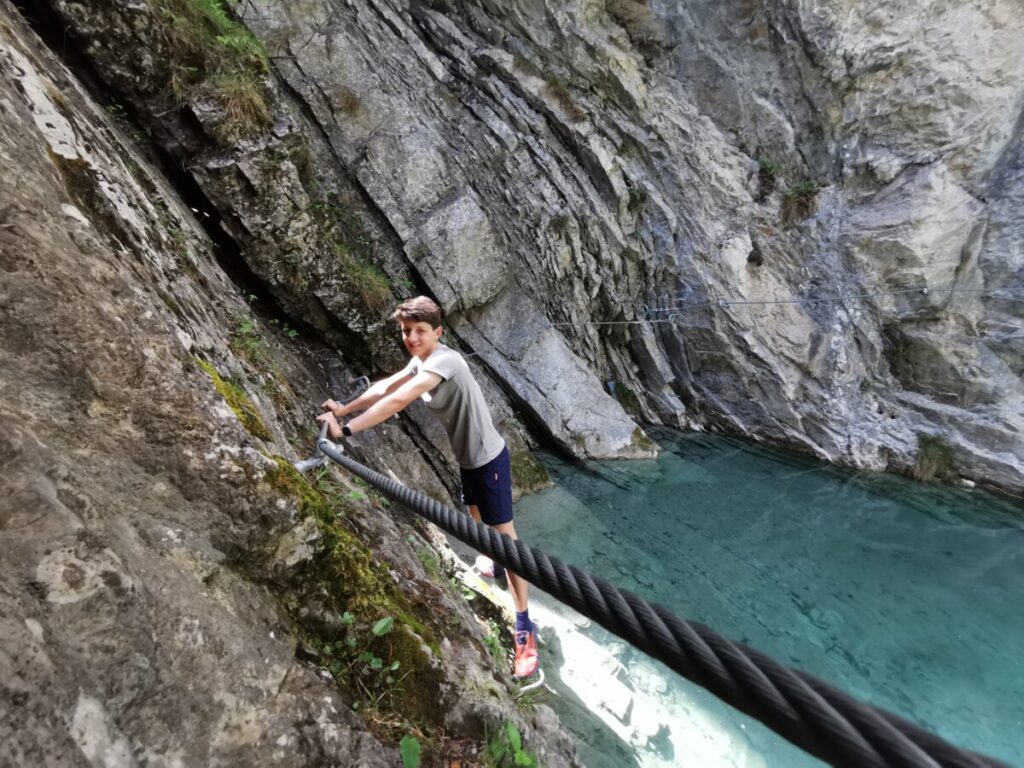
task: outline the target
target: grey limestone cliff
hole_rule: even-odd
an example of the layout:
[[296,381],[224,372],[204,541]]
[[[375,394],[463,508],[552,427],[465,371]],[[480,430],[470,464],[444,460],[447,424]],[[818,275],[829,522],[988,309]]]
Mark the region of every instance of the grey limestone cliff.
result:
[[[336,639],[350,605],[360,632],[383,613],[404,617],[391,645],[433,700],[410,696],[399,716],[446,734],[449,755],[472,756],[494,724],[516,721],[548,766],[576,760],[549,712],[519,713],[468,609],[431,571],[427,531],[387,513],[337,475],[308,486],[286,470],[311,445],[310,414],[333,380],[392,371],[404,358],[387,314],[399,298],[429,292],[446,308],[446,339],[467,356],[530,483],[529,450],[544,442],[578,458],[647,457],[655,451],[643,424],[730,431],[867,469],[938,474],[1024,492],[1024,17],[1016,0],[868,4],[844,0],[685,0],[297,0],[2,0],[0,7],[0,465],[0,597],[2,709],[3,760],[95,765],[289,763],[397,764],[396,733],[353,708],[360,691],[338,684]],[[360,458],[439,498],[452,499],[457,484],[443,435],[420,407],[353,443]],[[936,445],[946,465],[924,471]]]
[[800,448],[828,459],[867,468],[909,471],[924,436],[951,445],[958,475],[1013,490],[1022,487],[1020,311],[1020,120],[1024,89],[1021,21],[1014,2],[860,4],[830,3],[450,2],[285,3],[253,0],[234,12],[266,46],[268,123],[226,151],[183,137],[199,123],[216,129],[217,104],[197,94],[169,107],[152,88],[166,56],[123,56],[124,50],[166,50],[166,4],[54,3],[107,83],[134,101],[144,124],[179,155],[224,216],[248,263],[288,311],[325,332],[338,321],[366,339],[377,320],[355,314],[335,253],[309,233],[321,224],[305,213],[323,188],[339,193],[373,245],[370,260],[396,284],[431,291],[449,312],[449,330],[539,432],[580,457],[640,456],[651,448],[633,419],[699,429],[720,428]]

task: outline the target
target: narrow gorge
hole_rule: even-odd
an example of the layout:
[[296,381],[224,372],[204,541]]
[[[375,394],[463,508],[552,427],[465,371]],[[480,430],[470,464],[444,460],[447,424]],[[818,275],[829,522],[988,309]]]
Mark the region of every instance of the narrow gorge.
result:
[[[446,310],[445,340],[467,357],[510,449],[519,492],[549,483],[532,452],[542,447],[576,460],[654,457],[650,426],[736,435],[851,467],[1021,495],[1024,486],[1024,17],[1014,0],[873,4],[795,0],[579,0],[0,0],[0,594],[1,763],[16,765],[399,765],[402,736],[422,742],[427,762],[478,760],[496,732],[512,724],[541,765],[579,765],[571,739],[547,705],[523,706],[492,646],[497,625],[465,600],[442,535],[336,470],[302,478],[291,465],[312,453],[318,405],[356,376],[381,377],[406,361],[390,312],[401,298],[427,293]],[[458,471],[443,431],[421,405],[350,442],[357,459],[448,504],[458,500]],[[357,651],[399,665],[391,679],[359,671]]]

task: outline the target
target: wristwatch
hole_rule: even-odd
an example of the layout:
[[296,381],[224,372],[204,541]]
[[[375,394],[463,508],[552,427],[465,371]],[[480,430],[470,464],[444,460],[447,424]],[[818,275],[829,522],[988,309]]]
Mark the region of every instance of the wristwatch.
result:
[[353,433],[352,432],[350,427],[348,421],[345,421],[341,426],[342,432],[345,437],[351,437]]

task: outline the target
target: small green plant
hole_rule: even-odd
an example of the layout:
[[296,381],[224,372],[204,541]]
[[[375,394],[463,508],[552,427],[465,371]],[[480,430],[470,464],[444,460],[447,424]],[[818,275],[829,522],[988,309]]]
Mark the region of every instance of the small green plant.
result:
[[329,467],[322,467],[311,477],[311,481],[315,488],[322,493],[331,506],[341,515],[350,515],[358,511],[354,502],[364,500],[367,496],[362,492],[351,488],[337,481]]
[[543,688],[536,688],[531,690],[527,690],[516,694],[515,699],[517,710],[527,717],[531,717],[536,713],[538,705],[546,701],[546,690]]
[[[346,629],[344,638],[323,644],[319,650],[325,666],[335,678],[346,677],[353,681],[363,697],[363,705],[376,709],[390,702],[397,692],[396,687],[400,681],[394,674],[401,667],[399,659],[388,660],[377,654],[371,647],[372,641],[368,640],[361,643],[354,629],[355,617],[346,610],[341,618],[341,626]],[[372,638],[383,638],[393,630],[395,623],[394,617],[388,615],[378,620],[370,629]]]
[[816,199],[819,188],[818,184],[812,180],[806,179],[788,186],[783,196],[782,219],[784,225],[789,226],[804,219],[815,211]]
[[448,578],[449,582],[454,590],[461,594],[466,601],[472,601],[476,596],[476,592],[454,575],[450,575]]
[[265,361],[267,346],[258,328],[256,320],[248,317],[240,317],[236,328],[232,331],[229,346],[232,351],[254,363],[261,363]]
[[489,740],[486,754],[493,768],[529,768],[537,765],[536,757],[524,750],[520,733],[514,724],[506,721],[494,737]]
[[388,509],[391,505],[391,501],[376,489],[358,477],[352,477],[353,482],[361,489],[364,494],[361,498],[368,499],[373,503],[384,509]]
[[501,639],[501,634],[500,627],[496,621],[492,619],[487,619],[487,630],[484,634],[484,643],[494,660],[500,663],[505,659],[505,653]]
[[417,738],[411,735],[404,735],[399,744],[399,750],[402,762],[403,768],[416,768],[420,765],[421,753],[420,744]]
[[758,191],[756,197],[756,202],[764,202],[775,190],[777,183],[777,176],[778,168],[776,163],[769,158],[763,157],[759,159],[758,184]]
[[442,574],[442,570],[440,560],[437,554],[429,546],[424,546],[416,549],[417,557],[423,566],[428,575],[435,579],[440,578]]
[[291,340],[296,339],[299,335],[298,331],[290,327],[287,322],[283,323],[275,318],[270,320],[270,324],[278,328],[285,337]]
[[953,449],[940,436],[920,433],[917,435],[918,451],[916,461],[911,473],[914,478],[923,482],[954,482],[957,478]]

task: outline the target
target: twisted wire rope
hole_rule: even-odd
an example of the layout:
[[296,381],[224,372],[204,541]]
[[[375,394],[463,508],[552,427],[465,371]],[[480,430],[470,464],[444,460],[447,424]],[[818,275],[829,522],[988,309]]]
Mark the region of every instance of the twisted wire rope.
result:
[[960,748],[897,715],[867,704],[806,673],[786,667],[756,649],[728,640],[703,624],[684,620],[662,607],[510,537],[345,456],[333,442],[321,436],[317,447],[324,455],[385,494],[620,637],[745,714],[755,718],[798,747],[833,765],[861,768],[1008,768],[998,760]]

